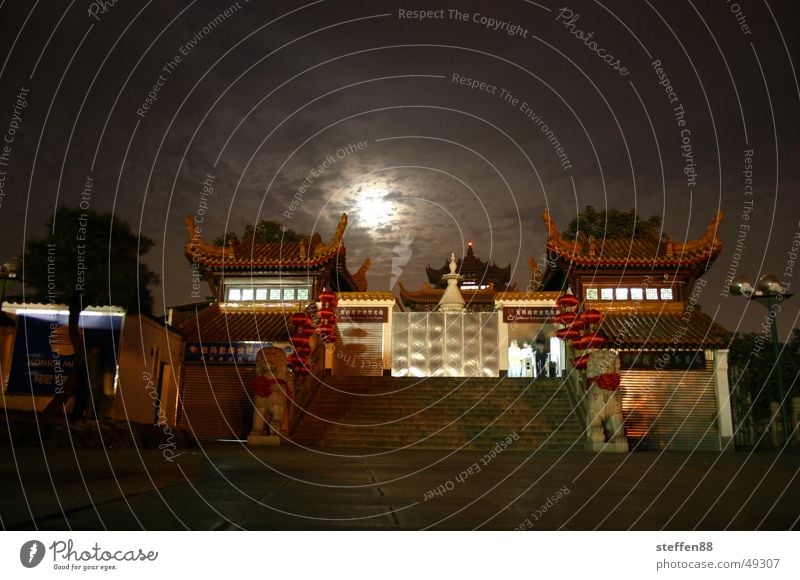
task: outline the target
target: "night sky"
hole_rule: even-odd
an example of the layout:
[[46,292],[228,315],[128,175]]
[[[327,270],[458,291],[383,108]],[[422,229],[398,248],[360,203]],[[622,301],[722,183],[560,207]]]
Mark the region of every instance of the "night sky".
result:
[[[45,222],[58,204],[78,205],[88,177],[92,179],[91,209],[114,212],[156,242],[146,261],[160,276],[155,308],[192,301],[191,269],[183,254],[186,215],[200,216],[206,241],[259,219],[278,220],[298,232],[329,238],[342,211],[351,217],[345,240],[350,271],[370,257],[369,289],[389,290],[393,268],[407,288],[420,288],[426,263],[438,267],[473,240],[478,257],[512,267],[514,281],[524,290],[530,278],[528,256],[541,258],[546,238],[541,213],[547,207],[562,229],[586,204],[659,215],[675,241],[699,237],[719,207],[726,213],[720,235],[725,247],[709,274],[701,300],[702,308],[729,329],[757,330],[766,311],[739,298],[723,296],[729,269],[752,278],[773,271],[790,290],[800,290],[800,266],[786,270],[794,236],[800,234],[799,91],[798,80],[800,7],[797,2],[549,2],[273,2],[221,1],[167,2],[12,2],[0,2],[0,140],[0,239],[5,259],[22,254],[25,240],[45,236]],[[779,320],[782,335],[797,324],[800,298],[784,304]],[[752,191],[745,191],[747,165],[752,166]],[[213,183],[213,194],[203,193],[204,182]]]

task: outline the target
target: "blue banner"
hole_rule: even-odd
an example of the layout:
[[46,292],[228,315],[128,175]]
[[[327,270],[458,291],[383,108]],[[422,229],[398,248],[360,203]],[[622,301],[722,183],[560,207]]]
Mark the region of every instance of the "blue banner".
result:
[[[21,311],[17,315],[17,328],[7,392],[17,394],[54,395],[63,388],[75,364],[75,353],[69,336],[68,313],[41,310],[34,313]],[[82,313],[79,320],[79,326],[87,352],[87,357],[102,365],[107,372],[115,375],[123,316],[101,313]]]

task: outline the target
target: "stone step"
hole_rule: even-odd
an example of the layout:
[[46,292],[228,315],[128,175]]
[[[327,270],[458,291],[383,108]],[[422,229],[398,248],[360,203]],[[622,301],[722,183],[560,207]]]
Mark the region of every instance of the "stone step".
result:
[[516,432],[520,438],[513,444],[520,450],[542,449],[567,450],[583,437],[566,389],[560,380],[546,380],[481,378],[467,379],[441,378],[341,377],[326,377],[309,406],[310,415],[304,416],[293,438],[299,443],[310,446],[370,448],[390,448],[411,447],[421,449],[491,449],[497,442]]

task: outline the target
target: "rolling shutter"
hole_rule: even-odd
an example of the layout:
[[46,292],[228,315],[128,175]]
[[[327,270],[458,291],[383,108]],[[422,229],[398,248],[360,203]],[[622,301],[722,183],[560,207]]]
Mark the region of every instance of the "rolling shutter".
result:
[[199,439],[245,439],[250,429],[253,407],[249,395],[252,381],[255,376],[255,365],[240,364],[236,365],[185,364],[183,369],[180,394],[178,405],[178,426],[189,430]]
[[337,322],[338,335],[332,368],[332,375],[381,376],[383,372],[383,323],[373,323]]
[[720,443],[717,422],[717,410],[713,369],[707,368],[703,370],[622,370],[621,375],[621,385],[620,389],[626,433],[632,447],[641,450],[658,450],[662,449],[681,450],[720,450]]

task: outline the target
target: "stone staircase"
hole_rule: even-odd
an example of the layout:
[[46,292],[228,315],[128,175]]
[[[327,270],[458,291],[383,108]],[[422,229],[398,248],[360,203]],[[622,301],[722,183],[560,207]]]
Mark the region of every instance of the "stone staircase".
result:
[[555,451],[582,449],[582,433],[564,384],[558,379],[502,378],[449,378],[439,377],[417,378],[328,376],[320,385],[292,437],[298,444],[315,447],[346,447],[436,449],[491,449],[511,435],[513,440],[508,449]]

